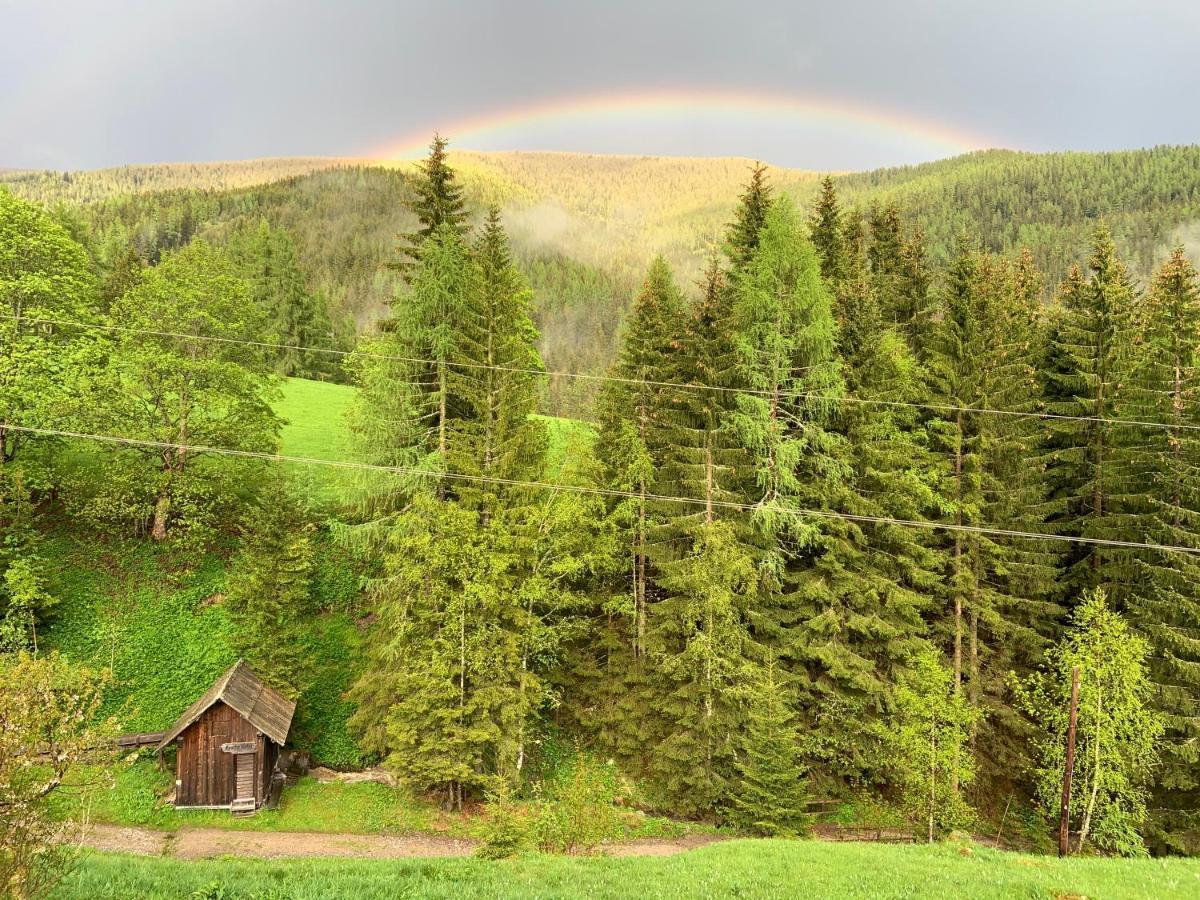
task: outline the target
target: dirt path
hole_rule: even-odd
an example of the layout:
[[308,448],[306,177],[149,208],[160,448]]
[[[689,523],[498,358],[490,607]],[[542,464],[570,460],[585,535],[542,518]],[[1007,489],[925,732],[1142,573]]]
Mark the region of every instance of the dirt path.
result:
[[[430,835],[394,836],[338,833],[237,831],[212,828],[181,828],[175,832],[163,832],[150,829],[101,825],[89,826],[83,845],[94,849],[192,860],[228,856],[274,859],[304,857],[389,858],[463,857],[473,855],[476,845],[475,841]],[[611,846],[604,851],[610,856],[668,856],[687,851],[720,839],[712,835],[694,835],[678,839],[644,839]]]

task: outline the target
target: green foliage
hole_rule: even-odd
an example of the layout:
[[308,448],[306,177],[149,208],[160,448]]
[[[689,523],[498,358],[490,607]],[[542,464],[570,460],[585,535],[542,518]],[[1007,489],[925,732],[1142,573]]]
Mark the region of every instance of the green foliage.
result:
[[[1142,352],[1133,373],[1126,414],[1140,420],[1161,421],[1178,427],[1142,433],[1134,458],[1135,469],[1146,474],[1143,483],[1148,502],[1144,528],[1151,539],[1175,546],[1194,547],[1200,496],[1194,461],[1200,458],[1200,446],[1194,438],[1200,405],[1195,336],[1200,330],[1200,293],[1196,272],[1179,247],[1161,269],[1141,310]],[[1138,581],[1128,607],[1130,620],[1150,642],[1149,674],[1154,686],[1155,707],[1165,716],[1166,730],[1161,748],[1162,766],[1153,796],[1151,830],[1155,847],[1193,853],[1200,852],[1200,570],[1193,555],[1144,553],[1138,558]]]
[[618,813],[614,803],[618,793],[617,775],[611,765],[600,763],[587,754],[578,754],[572,766],[549,786],[548,796],[539,803],[533,825],[533,834],[538,847],[545,852],[573,854],[594,852],[601,843],[619,836],[621,831]]
[[332,326],[323,296],[311,292],[307,287],[291,237],[285,230],[271,227],[264,218],[254,225],[240,221],[226,243],[226,252],[239,276],[249,285],[254,303],[258,306],[265,326],[259,340],[285,345],[274,352],[276,373],[284,376],[321,380],[333,377],[339,369],[337,356],[319,351],[333,348]]
[[1024,246],[1032,248],[1037,268],[1046,273],[1052,286],[1065,278],[1072,264],[1079,261],[1097,221],[1106,220],[1120,240],[1122,252],[1136,260],[1140,272],[1148,272],[1159,249],[1177,225],[1195,218],[1200,200],[1187,176],[1200,161],[1200,149],[1194,145],[1099,153],[1067,152],[1041,154],[1000,150],[973,153],[933,163],[848,175],[837,180],[844,197],[854,204],[893,203],[908,211],[927,233],[935,259],[948,260],[956,239],[964,228],[978,236],[987,251],[1006,252]]
[[37,624],[55,604],[56,600],[46,589],[40,574],[29,559],[17,559],[4,570],[0,593],[0,653],[32,649],[36,653],[38,648],[37,633]]
[[1151,687],[1145,666],[1149,649],[1144,639],[1132,633],[1123,618],[1111,610],[1102,591],[1087,593],[1074,612],[1071,630],[1048,655],[1049,668],[1043,677],[1032,679],[1025,697],[1027,711],[1038,720],[1045,736],[1039,743],[1040,757],[1036,777],[1037,795],[1048,817],[1055,818],[1060,802],[1065,759],[1072,668],[1079,667],[1080,673],[1076,751],[1071,791],[1071,824],[1081,850],[1090,839],[1098,848],[1123,855],[1143,855],[1146,851],[1139,832],[1147,816],[1148,784],[1158,761],[1158,741],[1164,729],[1162,717],[1150,706]]
[[[121,521],[162,541],[172,526],[208,527],[228,516],[260,468],[252,462],[204,453],[205,447],[264,452],[275,450],[279,423],[269,404],[271,386],[268,365],[259,349],[236,343],[168,336],[150,337],[126,329],[118,331],[100,367],[78,385],[85,424],[98,432],[150,443],[143,446],[111,446],[110,478],[94,486],[75,484],[74,490],[80,509],[95,519]],[[219,254],[204,242],[196,241],[146,272],[130,292],[114,304],[111,321],[119,328],[250,341],[261,334],[262,320],[246,289]]]
[[734,820],[749,831],[768,836],[792,836],[803,833],[807,829],[805,773],[800,753],[801,742],[786,687],[780,680],[775,664],[772,660],[755,684],[743,741],[743,755],[738,764],[740,779],[732,798]]
[[418,175],[413,186],[416,196],[408,202],[409,209],[416,215],[419,226],[415,232],[401,236],[401,253],[409,258],[399,264],[400,271],[407,271],[413,263],[420,261],[425,242],[443,226],[460,237],[465,236],[467,215],[464,204],[462,187],[456,183],[456,174],[447,161],[447,140],[436,133],[431,141],[429,156],[418,165]]
[[13,197],[7,190],[0,189],[0,436],[0,467],[13,462],[22,443],[47,443],[47,439],[12,430],[10,426],[61,428],[67,395],[87,339],[80,339],[78,331],[33,321],[40,319],[67,320],[88,319],[96,287],[87,253],[42,209]]
[[646,698],[662,721],[663,737],[652,750],[649,768],[666,805],[686,814],[704,814],[720,806],[727,792],[738,747],[737,736],[744,725],[743,707],[753,689],[753,655],[746,624],[754,598],[756,575],[752,560],[739,546],[730,527],[723,522],[698,527],[692,548],[678,559],[663,564],[659,583],[665,595],[652,607],[649,646],[655,675],[649,682],[652,695]]
[[[1046,374],[1046,409],[1061,416],[1102,418],[1120,417],[1128,385],[1136,322],[1138,292],[1116,251],[1110,232],[1103,225],[1095,230],[1087,278],[1074,270],[1062,290],[1062,306],[1052,326],[1049,351],[1052,364]],[[1049,420],[1047,487],[1049,518],[1062,533],[1105,540],[1139,539],[1135,516],[1139,511],[1133,489],[1130,449],[1135,433],[1129,429],[1080,419]],[[1118,604],[1124,602],[1133,564],[1131,553],[1119,549],[1075,545],[1063,563],[1063,591],[1070,596],[1090,587],[1104,587]]]
[[507,788],[503,787],[488,798],[486,809],[486,819],[482,834],[482,841],[474,854],[478,857],[488,859],[506,859],[518,856],[534,849],[533,829],[527,812],[514,804]]
[[1012,710],[1006,685],[1007,673],[1016,667],[1026,670],[1035,665],[1062,610],[1053,603],[1055,572],[1051,555],[1022,541],[957,528],[981,525],[1018,530],[1044,529],[1036,511],[1043,508],[1043,485],[1037,471],[1030,472],[1028,458],[1037,452],[1038,433],[1025,418],[973,412],[978,409],[1026,412],[1035,409],[1038,303],[1025,274],[1016,264],[979,253],[964,236],[959,243],[933,307],[936,316],[925,345],[927,381],[932,405],[939,408],[926,423],[935,462],[932,482],[940,518],[957,529],[940,538],[945,577],[937,593],[940,608],[934,616],[937,640],[952,661],[955,688],[974,706],[986,708],[992,715],[981,723],[985,739],[976,742],[995,772],[1027,764],[1022,724]]
[[0,811],[0,884],[6,895],[18,899],[42,896],[50,890],[74,861],[73,828],[56,820],[50,808],[54,798],[66,792],[66,783],[90,757],[104,763],[113,755],[105,747],[115,737],[117,724],[99,714],[106,679],[100,673],[70,664],[57,653],[36,656],[23,652],[0,654]]
[[952,676],[934,651],[928,651],[913,659],[911,668],[901,676],[894,697],[895,709],[891,722],[882,727],[897,781],[913,820],[926,834],[931,843],[937,835],[972,825],[976,816],[961,793],[974,779],[976,767],[967,741],[978,712],[955,691]]
[[312,534],[314,527],[301,503],[283,482],[275,480],[259,492],[257,504],[248,517],[247,534],[240,553],[231,568],[229,587],[225,602],[231,620],[233,645],[262,678],[291,699],[303,693],[311,676],[303,649],[303,622],[312,614],[311,587],[314,561]]

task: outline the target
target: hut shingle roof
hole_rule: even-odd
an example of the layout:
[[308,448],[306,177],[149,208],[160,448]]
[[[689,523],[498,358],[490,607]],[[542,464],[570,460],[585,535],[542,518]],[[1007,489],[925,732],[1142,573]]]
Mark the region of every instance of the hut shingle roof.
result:
[[282,746],[286,741],[296,704],[283,696],[263,682],[243,660],[239,661],[220,676],[202,697],[189,706],[157,745],[156,750],[161,751],[175,739],[217,701],[225,702],[275,743]]

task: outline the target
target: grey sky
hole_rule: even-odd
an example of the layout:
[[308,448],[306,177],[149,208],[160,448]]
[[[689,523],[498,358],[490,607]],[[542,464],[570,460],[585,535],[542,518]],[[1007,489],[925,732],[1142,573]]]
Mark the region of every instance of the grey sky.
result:
[[[869,107],[1020,149],[1100,149],[1197,142],[1200,136],[1195,94],[1200,86],[1200,3],[1102,0],[977,0],[684,2],[672,0],[494,0],[413,2],[288,0],[104,0],[0,0],[0,167],[86,168],[134,162],[233,159],[273,155],[355,155],[463,119],[573,96],[655,90],[704,89],[785,94]],[[941,154],[898,133],[777,116],[741,118],[721,114],[696,118],[637,116],[543,123],[459,143],[495,148],[754,156],[782,165],[844,169],[913,161]]]

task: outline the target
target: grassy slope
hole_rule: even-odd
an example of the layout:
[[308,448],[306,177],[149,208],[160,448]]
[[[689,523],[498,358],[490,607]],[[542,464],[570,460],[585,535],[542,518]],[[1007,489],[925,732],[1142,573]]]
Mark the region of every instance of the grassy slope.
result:
[[[170,545],[156,546],[143,539],[125,539],[82,532],[63,523],[49,537],[47,552],[54,575],[52,589],[61,602],[42,638],[44,646],[61,649],[68,657],[112,670],[117,681],[109,704],[128,731],[161,731],[235,659],[229,621],[220,601],[225,588],[229,549],[198,556]],[[356,575],[335,543],[323,534],[319,539],[313,604],[323,611],[310,619],[307,639],[316,670],[313,683],[302,698],[294,729],[295,738],[321,761],[336,766],[353,766],[361,759],[344,725],[351,708],[343,695],[356,675],[354,660],[361,634],[352,619],[357,591]],[[277,408],[286,420],[280,450],[286,455],[329,460],[353,460],[343,417],[355,393],[348,386],[291,379],[285,383]],[[309,497],[333,504],[351,482],[353,471],[298,463],[290,468]],[[570,420],[544,418],[552,441],[547,479],[569,478],[572,442],[588,440],[588,428]]]
[[[156,546],[147,541],[86,533],[62,524],[51,534],[46,551],[54,574],[52,589],[61,602],[43,638],[44,645],[112,671],[117,681],[109,702],[127,731],[163,730],[236,656],[230,644],[230,623],[220,602],[225,586],[229,550],[196,555],[170,545]],[[354,765],[360,757],[344,727],[349,708],[342,695],[354,676],[353,659],[360,636],[348,613],[357,584],[331,540],[319,540],[314,603],[324,612],[310,620],[307,638],[316,667],[314,684],[302,699],[294,734],[311,746],[318,758],[335,765]],[[289,380],[278,408],[290,423],[284,428],[282,450],[287,454],[326,459],[348,458],[342,415],[353,393],[346,386]],[[346,473],[338,469],[296,465],[294,474],[318,499],[333,499]]]
[[1200,867],[1195,862],[1100,859],[1053,860],[952,845],[914,846],[742,840],[721,843],[669,858],[589,859],[539,856],[500,862],[477,860],[347,861],[316,860],[268,861],[226,859],[191,863],[100,854],[89,857],[55,894],[63,898],[186,897],[203,888],[212,891],[204,896],[292,898],[515,898],[538,897],[645,898],[736,896],[750,898],[805,897],[871,898],[1077,898],[1193,898],[1200,889]]
[[[275,404],[275,409],[286,423],[281,433],[281,454],[324,460],[350,460],[352,456],[344,418],[355,394],[355,388],[345,385],[294,379],[285,381],[282,399]],[[325,501],[334,500],[353,483],[353,472],[332,467],[296,464],[292,468],[292,474],[300,484],[306,486],[310,496]]]

